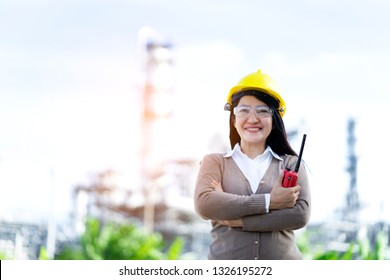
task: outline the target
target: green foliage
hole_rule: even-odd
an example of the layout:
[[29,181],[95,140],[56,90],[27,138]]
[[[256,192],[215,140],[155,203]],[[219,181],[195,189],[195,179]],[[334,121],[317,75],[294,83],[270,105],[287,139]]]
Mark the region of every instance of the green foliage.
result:
[[1,252],[0,253],[0,260],[5,260],[9,259],[5,253]]
[[355,247],[353,243],[352,242],[349,246],[347,251],[343,253],[331,250],[329,251],[317,253],[313,258],[315,260],[352,260],[353,258],[354,247]]
[[377,235],[375,245],[372,249],[369,242],[367,239],[357,241],[357,242],[350,243],[348,249],[344,252],[335,251],[331,250],[330,251],[326,251],[321,248],[315,248],[311,245],[309,241],[309,237],[310,233],[306,232],[306,233],[301,235],[297,242],[298,246],[303,254],[305,259],[322,260],[354,260],[352,259],[361,260],[382,260],[386,259],[387,241],[387,237],[385,233],[381,232]]
[[46,247],[41,247],[40,250],[38,259],[41,260],[47,260],[49,259],[47,254],[47,250]]
[[147,234],[132,224],[117,224],[112,222],[102,225],[98,219],[91,219],[87,221],[85,233],[81,236],[79,248],[65,247],[55,259],[78,260],[82,259],[87,260],[150,260],[179,259],[183,244],[183,240],[176,238],[168,249],[167,253],[163,253],[164,243],[161,235],[157,233]]
[[375,244],[373,250],[371,250],[370,246],[367,240],[361,241],[360,240],[359,247],[359,252],[362,260],[382,260],[386,259],[387,239],[387,235],[383,232],[381,232],[377,235]]
[[184,240],[181,238],[176,238],[173,242],[168,250],[167,255],[167,259],[170,260],[174,260],[179,259],[182,249],[184,245]]

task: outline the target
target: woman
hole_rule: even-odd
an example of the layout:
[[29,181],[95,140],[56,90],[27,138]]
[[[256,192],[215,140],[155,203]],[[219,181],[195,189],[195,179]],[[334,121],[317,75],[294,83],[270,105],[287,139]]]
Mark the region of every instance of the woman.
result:
[[304,227],[308,222],[310,214],[310,189],[305,169],[302,164],[299,171],[298,185],[290,188],[282,188],[283,170],[287,168],[293,169],[297,160],[296,154],[288,142],[284,125],[282,118],[285,113],[285,103],[279,94],[276,83],[267,75],[259,70],[244,77],[229,93],[225,109],[230,111],[230,141],[232,150],[225,154],[214,153],[205,156],[201,162],[195,189],[195,207],[197,212],[201,217],[211,220],[212,227],[211,234],[213,238],[207,259],[302,259],[302,255],[295,243],[294,230]]

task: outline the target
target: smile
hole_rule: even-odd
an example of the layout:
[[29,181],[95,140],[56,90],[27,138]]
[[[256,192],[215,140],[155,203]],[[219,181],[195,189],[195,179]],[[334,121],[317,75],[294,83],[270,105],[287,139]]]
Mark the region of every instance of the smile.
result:
[[256,132],[262,130],[262,128],[258,127],[251,127],[247,128],[244,128],[247,130],[251,132]]

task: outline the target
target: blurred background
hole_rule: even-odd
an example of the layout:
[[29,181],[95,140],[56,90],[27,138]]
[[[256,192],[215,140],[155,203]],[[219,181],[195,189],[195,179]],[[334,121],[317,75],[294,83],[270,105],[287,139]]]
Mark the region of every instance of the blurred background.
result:
[[[291,143],[298,152],[303,133],[307,134],[304,158],[310,177],[312,197],[312,214],[308,226],[297,232],[297,238],[306,259],[320,258],[389,259],[390,187],[386,180],[389,136],[387,129],[390,83],[388,78],[390,61],[390,38],[388,34],[390,2],[385,0],[342,0],[298,1],[168,0],[66,0],[51,1],[1,0],[0,8],[0,258],[23,259],[92,258],[172,258],[205,259],[210,239],[210,224],[196,215],[193,206],[193,190],[200,159],[207,153],[229,150],[228,114],[223,108],[228,91],[244,75],[261,69],[279,83],[288,108],[284,119]],[[102,253],[116,246],[122,248],[115,254]],[[131,255],[131,250],[145,254]]]

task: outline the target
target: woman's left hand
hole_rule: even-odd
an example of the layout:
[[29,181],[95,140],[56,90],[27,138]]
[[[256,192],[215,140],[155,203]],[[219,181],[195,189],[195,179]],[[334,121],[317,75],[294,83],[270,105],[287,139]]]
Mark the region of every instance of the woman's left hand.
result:
[[223,190],[221,182],[219,182],[215,180],[214,179],[211,183],[212,187],[214,187],[215,191],[218,191],[223,192]]
[[234,228],[239,227],[243,227],[243,224],[241,219],[237,219],[235,220],[223,220],[223,224],[229,227]]

